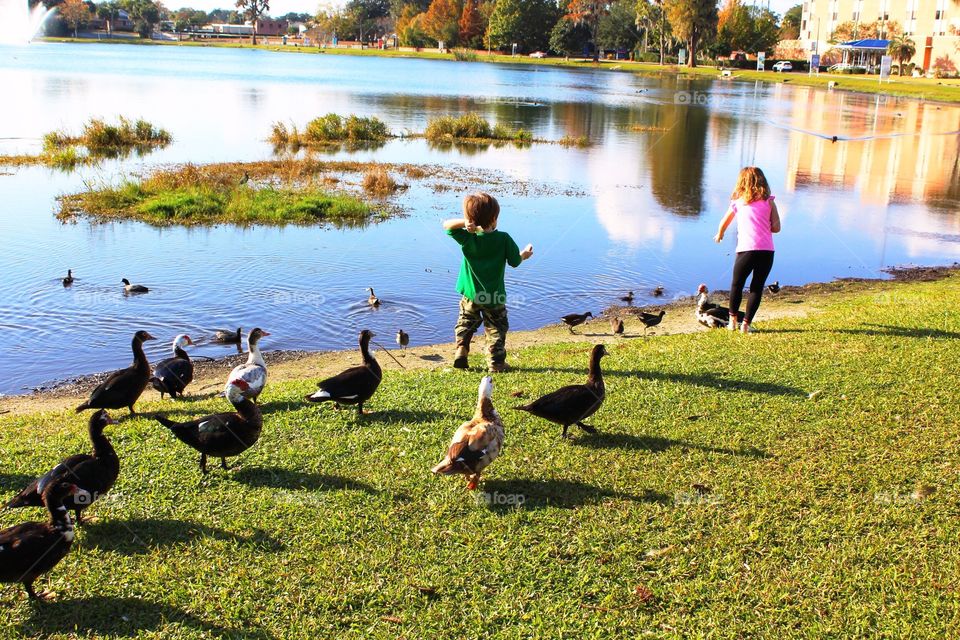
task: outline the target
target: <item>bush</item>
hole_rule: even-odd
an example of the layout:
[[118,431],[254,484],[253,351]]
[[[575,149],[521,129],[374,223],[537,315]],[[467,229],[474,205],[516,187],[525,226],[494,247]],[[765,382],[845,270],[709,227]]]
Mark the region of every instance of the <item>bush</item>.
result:
[[365,191],[369,194],[379,196],[385,196],[395,193],[399,187],[398,183],[390,176],[388,171],[383,166],[373,166],[367,170],[364,176],[362,184]]
[[442,116],[431,120],[428,124],[424,135],[429,140],[438,141],[448,139],[492,139],[492,130],[490,124],[483,118],[476,114],[466,114],[458,117],[452,116]]
[[[335,113],[331,113],[308,122],[301,140],[307,144],[343,141],[357,142],[362,141],[382,141],[391,135],[385,123],[374,117],[362,117],[351,115],[345,119]],[[278,130],[275,124],[274,131]]]
[[467,49],[461,48],[457,48],[452,51],[455,60],[460,61],[476,62],[479,58],[476,52]]

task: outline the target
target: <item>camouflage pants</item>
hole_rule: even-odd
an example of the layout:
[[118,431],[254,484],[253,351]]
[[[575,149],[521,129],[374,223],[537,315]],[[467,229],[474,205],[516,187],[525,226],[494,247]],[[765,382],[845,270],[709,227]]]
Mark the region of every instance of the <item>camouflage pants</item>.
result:
[[503,363],[506,358],[506,337],[509,327],[507,310],[505,305],[491,306],[480,305],[466,297],[462,297],[459,308],[459,315],[455,330],[457,356],[469,353],[470,343],[474,334],[482,323],[485,328],[487,346],[489,354],[489,358],[492,363]]

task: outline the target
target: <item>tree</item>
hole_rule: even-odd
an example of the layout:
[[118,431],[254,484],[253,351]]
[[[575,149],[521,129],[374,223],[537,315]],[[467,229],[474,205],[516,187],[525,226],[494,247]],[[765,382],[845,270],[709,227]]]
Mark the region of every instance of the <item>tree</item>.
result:
[[644,51],[646,51],[646,44],[651,33],[659,40],[659,62],[662,66],[665,61],[666,42],[673,39],[663,6],[664,0],[637,0],[637,15],[636,22],[644,31]]
[[153,28],[160,20],[160,7],[151,0],[122,0],[120,4],[120,8],[125,9],[133,22],[138,33],[143,38],[148,38],[152,36]]
[[497,0],[490,17],[486,37],[488,46],[502,50],[509,49],[515,42],[521,51],[546,50],[549,46],[549,36],[551,28],[559,17],[559,10],[551,0]]
[[345,7],[345,13],[348,19],[352,24],[355,34],[361,42],[365,41],[365,34],[369,40],[370,34],[379,30],[385,32],[390,13],[390,5],[389,0],[350,0]]
[[409,4],[404,6],[396,22],[396,32],[401,46],[418,47],[424,47],[430,44],[429,38],[422,26],[422,18],[423,14],[419,11],[418,6],[414,4]]
[[256,46],[257,30],[257,23],[261,16],[269,11],[269,0],[236,0],[235,5],[246,18],[250,21],[253,26],[252,35],[252,44]]
[[687,66],[696,67],[696,55],[701,45],[710,41],[712,35],[717,32],[718,15],[717,8],[714,0],[665,0],[664,8],[674,34],[687,45],[688,51]]
[[800,38],[800,30],[802,15],[802,4],[797,4],[789,9],[782,18],[779,30],[779,40],[792,40]]
[[641,36],[636,24],[636,13],[635,0],[616,0],[610,4],[608,14],[601,19],[598,29],[597,37],[600,48],[633,51],[637,46]]
[[96,15],[105,22],[108,34],[112,34],[113,23],[117,16],[120,9],[119,4],[114,1],[110,1],[106,2],[102,2],[96,5]]
[[714,51],[722,55],[727,55],[734,51],[758,52],[771,50],[780,39],[780,31],[776,14],[764,8],[753,6],[746,6],[739,0],[727,0],[718,13],[717,44]]
[[598,36],[600,23],[604,16],[609,14],[609,5],[607,0],[570,0],[566,17],[578,24],[584,25],[590,33],[593,46],[593,59],[596,63],[599,59],[599,49]]
[[487,24],[487,19],[482,12],[479,0],[465,0],[458,24],[458,40],[462,46],[476,49],[482,46],[483,36],[486,30]]
[[65,0],[59,7],[59,14],[61,18],[73,32],[73,36],[77,37],[78,30],[79,26],[84,24],[91,19],[93,15],[88,5],[82,0]]
[[590,33],[583,25],[575,23],[564,16],[558,20],[551,31],[549,43],[549,49],[558,54],[566,56],[575,56],[583,53],[590,40]]
[[457,45],[457,38],[459,31],[459,20],[462,10],[457,0],[432,0],[428,10],[423,14],[422,25],[427,34],[438,43],[442,42],[446,47]]
[[901,77],[904,63],[913,58],[916,53],[916,44],[909,36],[902,34],[897,34],[889,41],[887,53],[898,61],[898,73]]

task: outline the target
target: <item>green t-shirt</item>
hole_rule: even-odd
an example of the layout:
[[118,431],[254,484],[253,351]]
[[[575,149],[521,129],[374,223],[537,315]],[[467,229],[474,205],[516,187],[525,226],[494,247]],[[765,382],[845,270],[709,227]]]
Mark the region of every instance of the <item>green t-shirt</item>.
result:
[[446,233],[461,245],[464,258],[461,267],[457,283],[457,292],[481,305],[488,306],[502,306],[506,301],[504,278],[505,264],[509,264],[513,267],[519,266],[523,261],[518,247],[509,234],[499,231],[471,233],[462,228],[448,229]]

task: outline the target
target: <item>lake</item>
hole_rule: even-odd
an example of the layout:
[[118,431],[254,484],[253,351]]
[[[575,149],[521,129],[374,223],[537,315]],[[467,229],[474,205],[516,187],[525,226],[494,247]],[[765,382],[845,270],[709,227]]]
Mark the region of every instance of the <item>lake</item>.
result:
[[[117,368],[130,362],[129,340],[135,329],[149,329],[159,340],[148,344],[151,360],[167,353],[174,334],[185,332],[199,340],[221,327],[262,327],[273,334],[261,342],[263,349],[353,349],[359,328],[372,328],[386,345],[399,327],[417,344],[451,341],[457,308],[458,247],[441,232],[440,220],[458,215],[463,192],[413,187],[398,198],[407,215],[361,229],[307,228],[157,228],[138,223],[58,223],[56,196],[159,167],[182,162],[247,161],[273,158],[267,138],[273,121],[303,123],[327,112],[378,116],[395,131],[421,131],[432,116],[473,111],[548,139],[586,135],[594,143],[586,150],[549,145],[435,149],[422,140],[393,140],[378,149],[333,152],[329,157],[426,164],[485,171],[502,207],[500,226],[522,244],[534,243],[535,257],[507,275],[512,329],[528,329],[555,322],[565,313],[604,310],[630,289],[638,293],[637,305],[655,301],[649,291],[662,284],[668,299],[693,293],[701,281],[716,289],[729,288],[734,234],[720,247],[711,241],[741,166],[762,166],[778,199],[783,222],[772,279],[792,285],[843,277],[882,277],[884,268],[897,265],[950,263],[960,258],[960,107],[775,84],[646,77],[617,71],[169,46],[38,44],[0,48],[0,84],[5,85],[0,153],[37,152],[44,132],[63,127],[77,131],[89,117],[142,117],[172,132],[175,143],[150,155],[64,173],[41,167],[5,168],[1,180],[0,324],[7,350],[0,362],[0,393],[19,393],[52,379]],[[152,287],[147,296],[123,297],[121,277]],[[365,305],[367,286],[374,286],[384,305],[375,311]],[[215,357],[230,350],[207,343],[192,352]],[[58,282],[70,267],[78,280],[67,290]]]

